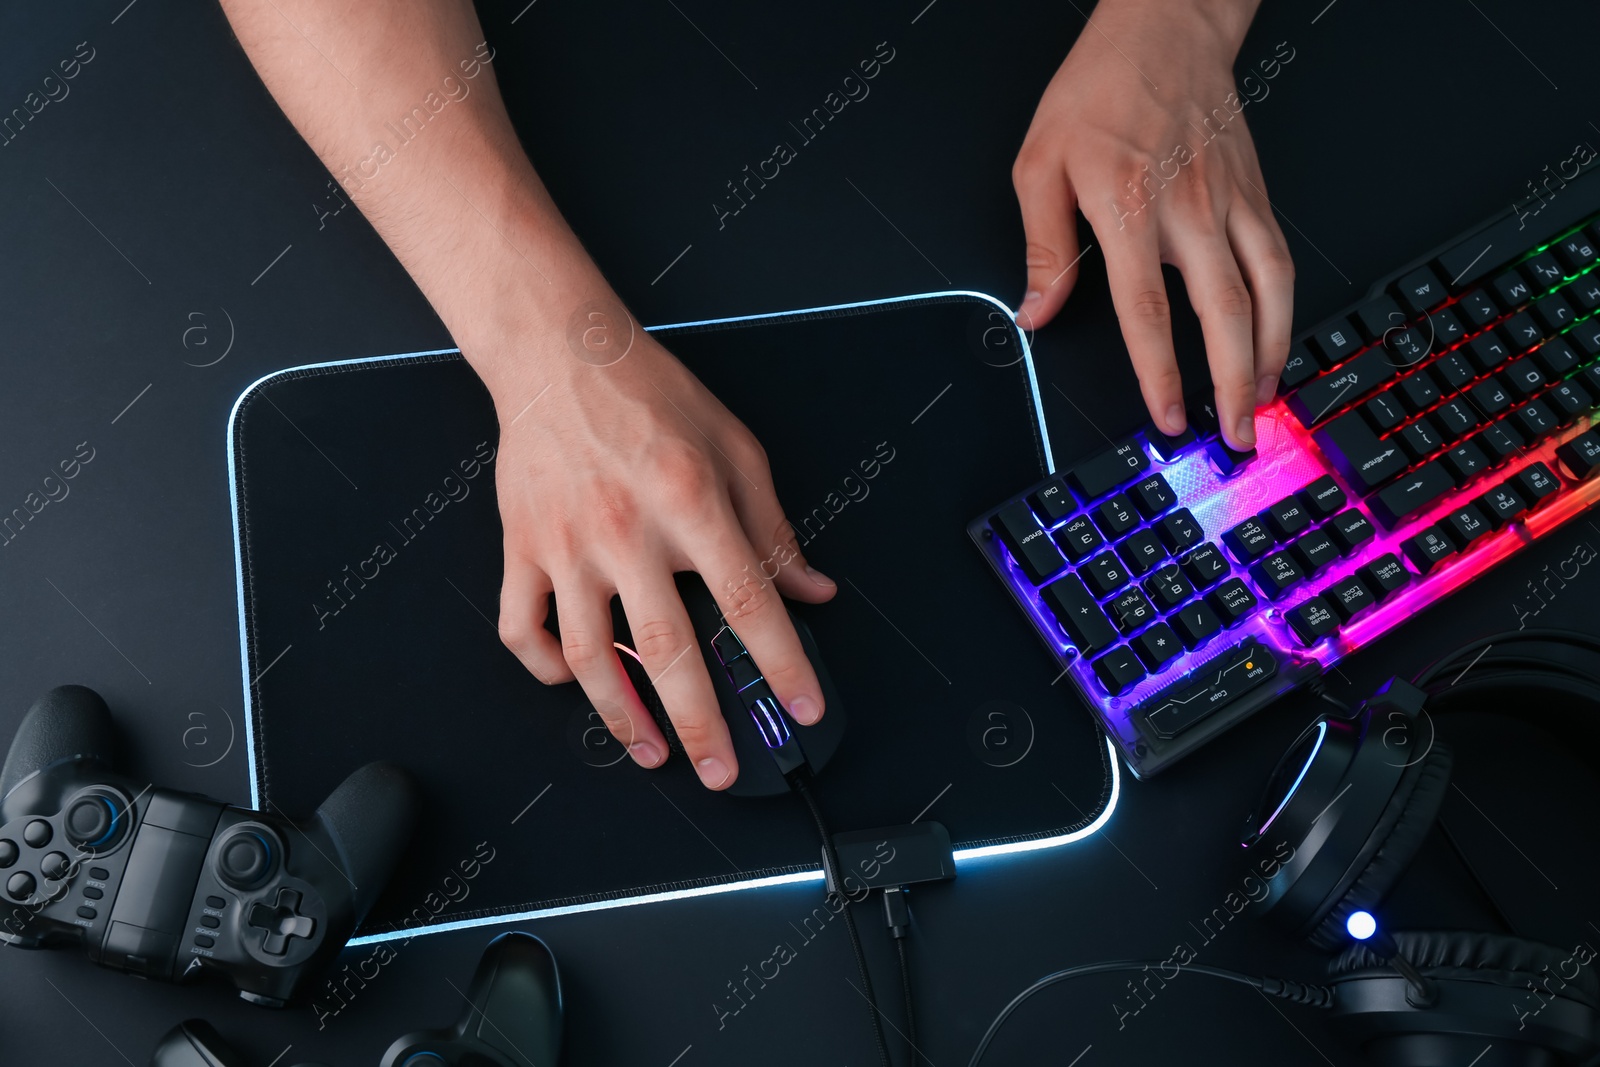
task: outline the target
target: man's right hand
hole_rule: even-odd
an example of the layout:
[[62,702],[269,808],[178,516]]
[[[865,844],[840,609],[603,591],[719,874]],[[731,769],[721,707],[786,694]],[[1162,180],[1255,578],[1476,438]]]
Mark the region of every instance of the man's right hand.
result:
[[[708,789],[726,789],[738,774],[733,748],[673,574],[697,570],[786,709],[801,725],[816,722],[825,711],[821,688],[778,594],[817,603],[833,596],[835,584],[808,566],[778,502],[764,450],[753,435],[687,369],[649,336],[624,324],[619,304],[604,326],[575,325],[581,332],[572,351],[545,352],[525,385],[499,388],[496,404],[502,426],[496,477],[504,533],[505,573],[499,621],[500,637],[534,675],[549,684],[577,679],[607,726],[639,765],[655,768],[666,758],[668,745],[622,669],[612,632],[610,600],[619,593],[638,654],[697,773]],[[560,640],[544,626],[551,592],[558,605]],[[478,352],[501,367],[518,354]],[[538,338],[528,347],[550,349],[550,338]],[[631,344],[622,354],[605,346]],[[546,386],[532,384],[550,372]]]

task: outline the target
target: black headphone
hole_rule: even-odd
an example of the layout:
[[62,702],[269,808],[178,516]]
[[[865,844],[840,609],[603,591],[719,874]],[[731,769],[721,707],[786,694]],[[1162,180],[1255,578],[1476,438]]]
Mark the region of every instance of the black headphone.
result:
[[[1188,962],[1178,969],[1251,986],[1266,995],[1327,1009],[1373,1061],[1391,1067],[1575,1067],[1600,1059],[1600,985],[1586,956],[1514,936],[1472,931],[1380,931],[1372,915],[1399,881],[1433,827],[1448,788],[1453,757],[1434,736],[1432,720],[1443,712],[1486,711],[1546,722],[1567,736],[1589,734],[1588,756],[1600,752],[1600,638],[1570,630],[1525,630],[1480,640],[1451,653],[1409,682],[1394,679],[1354,712],[1325,694],[1340,709],[1314,721],[1282,756],[1241,836],[1252,870],[1269,888],[1260,902],[1269,922],[1338,955],[1330,962],[1326,987]],[[1003,1024],[1028,998],[1060,982],[1096,974],[1176,965],[1171,961],[1120,960],[1075,966],[1046,975],[1015,996],[991,1022],[968,1064],[976,1067]],[[1530,991],[1538,998],[1538,1011],[1515,1010]]]
[[[1379,931],[1372,916],[1421,848],[1447,793],[1452,765],[1451,751],[1434,737],[1432,719],[1447,711],[1487,711],[1546,721],[1567,734],[1594,734],[1600,721],[1600,640],[1586,634],[1554,630],[1526,630],[1478,641],[1442,658],[1410,683],[1395,678],[1357,710],[1325,714],[1307,728],[1281,758],[1240,839],[1270,888],[1261,905],[1269,922],[1338,955],[1328,964],[1332,1014],[1377,1062],[1408,1067],[1474,1063],[1477,1067],[1541,1067],[1585,1063],[1600,1053],[1600,979],[1575,952],[1516,937],[1474,931]],[[1539,997],[1539,1011],[1518,1013],[1515,1005],[1532,991]],[[1270,851],[1278,860],[1268,865],[1258,859]]]

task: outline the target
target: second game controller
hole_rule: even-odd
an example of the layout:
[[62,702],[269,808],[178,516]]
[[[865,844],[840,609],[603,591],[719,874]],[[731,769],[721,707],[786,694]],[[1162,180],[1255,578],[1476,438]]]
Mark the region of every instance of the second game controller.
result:
[[392,765],[373,763],[356,770],[303,822],[233,807],[204,797],[154,787],[113,771],[113,728],[110,713],[98,694],[82,686],[61,686],[41,696],[22,721],[0,775],[0,939],[20,948],[77,942],[95,963],[152,978],[186,982],[210,971],[231,981],[245,999],[277,1007],[301,993],[346,942],[381,892],[412,831],[416,806],[411,779]]

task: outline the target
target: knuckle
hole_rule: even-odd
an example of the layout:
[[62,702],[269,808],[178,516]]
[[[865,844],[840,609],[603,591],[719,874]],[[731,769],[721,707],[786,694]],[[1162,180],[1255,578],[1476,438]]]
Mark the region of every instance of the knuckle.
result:
[[1293,260],[1287,249],[1274,244],[1260,254],[1258,269],[1266,280],[1281,283],[1291,283],[1295,278],[1296,272]]
[[700,715],[685,715],[673,720],[673,727],[686,751],[692,755],[710,748],[717,738],[717,727],[719,720],[714,721],[710,716]]
[[676,441],[659,447],[654,458],[656,483],[659,490],[670,501],[680,502],[697,501],[706,495],[716,483],[716,473],[710,460],[702,450],[687,441]]
[[1028,241],[1026,245],[1026,266],[1031,269],[1039,269],[1052,270],[1056,268],[1060,258],[1055,250],[1042,242],[1034,241]]
[[775,601],[775,594],[770,584],[763,581],[755,581],[752,576],[736,586],[736,594],[725,612],[726,618],[731,622],[754,622],[765,618],[772,612]]
[[1147,392],[1159,397],[1164,397],[1173,393],[1181,392],[1181,373],[1175,365],[1147,374],[1140,374],[1140,380]]
[[1228,317],[1249,317],[1252,313],[1252,299],[1248,288],[1241,283],[1225,285],[1216,295],[1215,307],[1218,312]]
[[682,650],[684,642],[671,622],[664,619],[653,618],[645,620],[632,628],[636,652],[645,660],[671,659]]
[[612,655],[612,649],[609,643],[603,642],[595,634],[569,628],[562,632],[562,650],[564,659],[575,674],[581,675],[593,672],[603,665],[606,657]]
[[1148,327],[1164,327],[1169,325],[1171,316],[1170,305],[1165,293],[1155,289],[1145,289],[1135,294],[1129,306],[1132,319],[1142,325]]
[[[618,486],[610,485],[597,488],[591,498],[592,515],[599,535],[607,543],[632,543],[638,538],[641,528],[641,514],[630,494]],[[567,551],[581,551],[581,546],[568,539]]]

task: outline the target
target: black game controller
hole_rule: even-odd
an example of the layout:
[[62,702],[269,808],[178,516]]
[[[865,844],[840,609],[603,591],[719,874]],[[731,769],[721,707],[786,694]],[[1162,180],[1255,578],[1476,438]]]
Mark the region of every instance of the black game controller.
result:
[[209,971],[226,977],[251,1002],[276,1007],[295,997],[342,948],[382,889],[412,830],[416,804],[410,779],[393,765],[368,764],[347,777],[310,819],[300,823],[137,782],[111,770],[114,725],[99,694],[82,686],[62,686],[43,695],[23,719],[0,774],[0,939],[22,948],[77,941],[95,963],[145,976],[187,982]]
[[[471,1005],[453,1029],[406,1035],[393,1043],[382,1059],[381,1067],[557,1067],[562,1041],[562,1002],[558,970],[552,952],[537,938],[522,932],[509,932],[495,939],[484,952],[466,998]],[[167,1033],[152,1058],[150,1067],[247,1067],[246,1062],[224,1042],[210,1025],[200,1020],[188,1020]],[[313,1064],[300,1064],[296,1067],[318,1067]]]
[[[188,1020],[175,1027],[164,1036],[151,1059],[151,1067],[247,1067],[247,1062],[222,1040],[214,1028],[203,1020]],[[318,1064],[303,1062],[293,1067],[323,1067]]]
[[485,950],[466,996],[469,1005],[453,1029],[410,1034],[397,1039],[385,1053],[379,1067],[556,1067],[562,1044],[563,1008],[559,974],[553,954],[539,938],[515,930],[497,937]]

